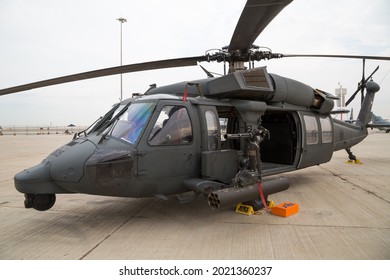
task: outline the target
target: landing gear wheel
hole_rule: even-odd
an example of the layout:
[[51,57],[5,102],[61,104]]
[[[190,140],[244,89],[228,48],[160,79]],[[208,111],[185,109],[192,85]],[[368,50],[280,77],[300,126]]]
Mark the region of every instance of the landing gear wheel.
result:
[[55,204],[56,198],[55,194],[25,194],[25,200],[24,202],[25,208],[33,208],[36,210],[40,211],[44,211],[48,210]]
[[[244,202],[243,204],[247,205],[252,206],[252,207],[254,211],[258,211],[264,208],[264,206],[261,200],[262,199],[258,199],[256,200],[252,200]],[[268,203],[267,199],[266,197],[267,205]]]
[[35,199],[33,201],[33,208],[36,210],[40,211],[44,211],[48,210],[55,204],[56,198],[55,194],[37,194],[36,196],[35,194]]

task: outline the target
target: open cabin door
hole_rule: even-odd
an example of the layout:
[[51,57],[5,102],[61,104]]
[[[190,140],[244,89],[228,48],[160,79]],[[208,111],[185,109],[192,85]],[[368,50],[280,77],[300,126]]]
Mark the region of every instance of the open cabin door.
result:
[[282,172],[296,170],[299,158],[301,142],[301,129],[299,116],[295,112],[283,111],[266,111],[262,118],[262,125],[268,132],[268,136],[261,142],[260,146],[261,150],[262,170],[262,175],[270,175]]
[[332,121],[329,116],[323,116],[309,112],[299,112],[300,120],[302,124],[302,151],[300,159],[297,168],[302,168],[327,162],[331,159],[333,152],[333,125]]

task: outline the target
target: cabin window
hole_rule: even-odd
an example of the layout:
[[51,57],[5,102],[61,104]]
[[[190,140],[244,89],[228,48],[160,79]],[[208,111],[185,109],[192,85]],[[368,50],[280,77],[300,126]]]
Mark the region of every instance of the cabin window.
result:
[[191,121],[188,112],[186,108],[182,106],[165,106],[160,113],[149,136],[148,141],[149,145],[171,145],[190,144],[193,138]]
[[223,106],[217,106],[216,108],[218,113],[219,121],[219,127],[220,131],[219,131],[221,142],[220,140],[222,150],[229,149],[233,149],[240,150],[240,139],[226,139],[226,134],[233,134],[243,132],[245,132],[245,127],[241,127],[239,122],[237,113],[233,107]]
[[304,119],[306,130],[306,143],[309,144],[317,144],[318,142],[318,127],[316,118],[313,116],[306,115],[305,114]]
[[228,120],[229,120],[228,118],[220,117],[219,119],[220,125],[221,141],[226,141],[225,137],[224,137],[227,133],[227,128]]
[[217,118],[214,112],[212,111],[206,111],[205,114],[206,122],[207,126],[208,140],[208,150],[210,151],[217,150],[218,146],[218,129]]
[[320,121],[322,132],[322,143],[328,143],[332,142],[332,127],[330,119],[327,117],[320,117]]

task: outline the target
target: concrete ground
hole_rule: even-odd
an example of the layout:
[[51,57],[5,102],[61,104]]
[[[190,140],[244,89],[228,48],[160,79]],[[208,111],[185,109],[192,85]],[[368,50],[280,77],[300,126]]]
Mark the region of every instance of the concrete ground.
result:
[[363,161],[363,165],[346,164],[347,154],[343,151],[336,152],[329,163],[286,174],[292,184],[288,190],[268,197],[278,203],[289,201],[298,203],[300,208],[298,213],[287,218],[277,217],[262,211],[257,215],[248,216],[236,213],[231,209],[211,210],[204,196],[191,203],[181,205],[174,199],[165,201],[154,198],[137,199],[93,196],[80,194],[58,195],[56,204],[49,211],[41,212],[24,208],[22,195],[15,190],[13,183],[14,174],[39,162],[57,147],[71,140],[71,136],[57,135],[0,136],[0,259],[6,260],[31,259],[238,259],[385,259],[390,260],[390,135],[377,131],[351,150]]

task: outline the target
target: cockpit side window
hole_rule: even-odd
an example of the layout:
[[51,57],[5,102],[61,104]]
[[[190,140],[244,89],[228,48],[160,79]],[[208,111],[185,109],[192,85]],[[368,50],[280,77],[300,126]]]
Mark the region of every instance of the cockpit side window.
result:
[[118,119],[112,131],[112,136],[127,142],[131,144],[135,144],[144,128],[154,108],[155,104],[153,103],[132,103],[128,108]]
[[182,106],[165,106],[162,110],[156,122],[148,139],[148,143],[151,145],[169,145],[188,144],[192,143],[193,136],[192,131],[192,126],[191,121],[186,108]]

